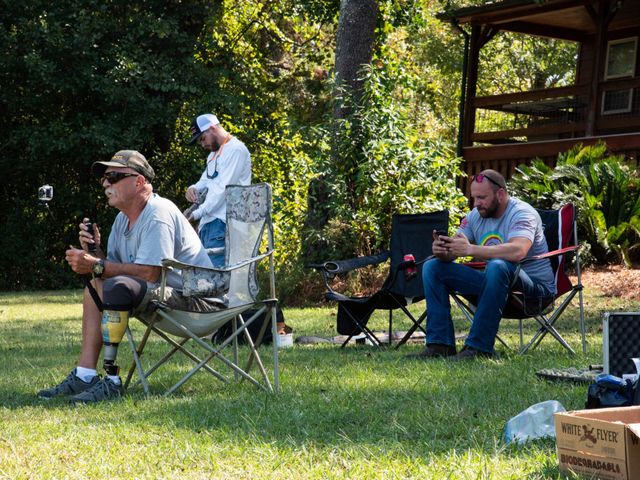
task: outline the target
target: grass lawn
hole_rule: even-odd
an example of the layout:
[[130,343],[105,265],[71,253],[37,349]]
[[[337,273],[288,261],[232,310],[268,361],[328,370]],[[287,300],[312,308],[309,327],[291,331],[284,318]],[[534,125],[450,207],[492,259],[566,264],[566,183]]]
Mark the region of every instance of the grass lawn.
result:
[[[74,408],[59,400],[46,402],[35,398],[36,391],[63,379],[78,359],[80,332],[80,291],[0,293],[0,479],[182,478],[187,479],[321,479],[330,478],[369,479],[442,478],[459,479],[528,479],[569,478],[558,472],[554,441],[547,439],[506,447],[501,437],[507,420],[532,404],[549,399],[559,400],[568,410],[582,408],[586,399],[586,385],[545,382],[534,376],[537,369],[553,367],[580,367],[602,363],[601,327],[603,311],[638,311],[638,303],[608,298],[587,287],[585,297],[588,332],[588,355],[569,356],[553,339],[547,337],[535,352],[519,357],[500,347],[501,358],[460,364],[439,360],[429,362],[405,359],[402,355],[422,348],[414,343],[397,350],[377,351],[367,345],[340,349],[333,345],[295,346],[280,352],[281,392],[276,394],[261,393],[245,382],[224,384],[201,372],[173,396],[144,398],[140,388],[132,389],[124,400]],[[335,308],[329,308],[285,309],[285,317],[297,335],[334,336]],[[558,328],[580,352],[576,309],[570,309]],[[179,377],[180,368],[168,368],[150,380],[155,391]],[[510,344],[517,345],[517,323],[504,320],[500,333]],[[127,368],[131,358],[125,343],[121,346],[120,365]],[[386,322],[384,313],[373,319],[374,328],[384,330]],[[141,336],[142,328],[133,320],[134,335]],[[456,330],[467,331],[463,320],[459,317]],[[181,359],[176,365],[187,369],[190,361]]]

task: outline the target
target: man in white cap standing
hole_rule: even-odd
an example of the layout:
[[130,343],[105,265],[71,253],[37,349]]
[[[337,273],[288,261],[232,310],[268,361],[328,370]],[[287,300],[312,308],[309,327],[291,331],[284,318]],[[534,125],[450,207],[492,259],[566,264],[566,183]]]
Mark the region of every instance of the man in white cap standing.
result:
[[[207,158],[205,168],[198,182],[188,187],[185,197],[191,202],[197,202],[201,193],[206,189],[206,197],[203,202],[189,213],[188,220],[193,221],[199,221],[198,234],[205,248],[225,247],[226,214],[225,191],[226,185],[249,185],[251,181],[251,160],[249,151],[243,143],[224,129],[215,115],[209,113],[198,116],[194,121],[191,128],[192,136],[189,141],[189,145],[199,141],[201,147],[210,152]],[[210,258],[214,266],[224,266],[224,254],[210,254]]]

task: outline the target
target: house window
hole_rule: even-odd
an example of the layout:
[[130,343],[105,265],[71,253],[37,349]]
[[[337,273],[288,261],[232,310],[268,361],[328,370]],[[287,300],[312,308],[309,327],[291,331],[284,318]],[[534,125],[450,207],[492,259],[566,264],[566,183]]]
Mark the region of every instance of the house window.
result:
[[[635,76],[638,38],[632,37],[608,42],[605,75],[605,80],[608,80]],[[633,88],[627,89],[616,89],[603,92],[602,103],[602,114],[613,114],[630,112],[632,107]]]
[[635,74],[637,51],[637,37],[608,41],[606,65],[605,80],[626,77],[633,77]]

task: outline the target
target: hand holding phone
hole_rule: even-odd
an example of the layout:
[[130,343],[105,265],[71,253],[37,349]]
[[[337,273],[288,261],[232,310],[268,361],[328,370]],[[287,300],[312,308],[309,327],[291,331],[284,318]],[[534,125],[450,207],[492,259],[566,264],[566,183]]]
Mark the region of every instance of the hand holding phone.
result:
[[439,237],[442,236],[448,236],[448,232],[445,230],[434,230],[433,237],[434,240],[439,240]]

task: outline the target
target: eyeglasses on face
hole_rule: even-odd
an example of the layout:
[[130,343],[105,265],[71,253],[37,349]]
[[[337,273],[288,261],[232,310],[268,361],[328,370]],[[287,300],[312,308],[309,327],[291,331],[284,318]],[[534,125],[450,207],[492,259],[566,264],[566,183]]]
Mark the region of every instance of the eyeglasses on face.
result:
[[100,184],[103,184],[105,180],[109,182],[112,185],[127,177],[137,177],[139,174],[119,172],[114,171],[104,173],[100,180]]
[[505,188],[505,186],[500,184],[489,176],[481,173],[482,174],[477,174],[472,176],[471,179],[472,182],[482,183],[485,179],[492,183],[500,188]]

